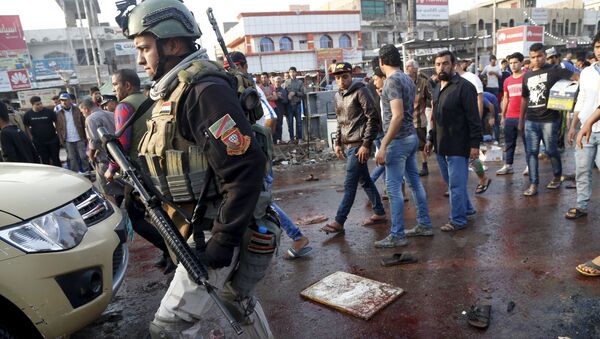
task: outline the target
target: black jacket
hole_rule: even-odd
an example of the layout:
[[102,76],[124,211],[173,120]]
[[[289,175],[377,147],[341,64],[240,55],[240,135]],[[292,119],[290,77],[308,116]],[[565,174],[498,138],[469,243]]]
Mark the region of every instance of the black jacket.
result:
[[340,91],[335,95],[336,103],[337,129],[337,137],[336,142],[338,146],[352,144],[358,144],[369,148],[381,129],[381,119],[380,115],[375,108],[374,100],[368,88],[361,82],[355,82],[345,91]]
[[475,87],[468,81],[464,79],[457,74],[454,75],[445,87],[441,90],[441,82],[437,83],[432,93],[433,99],[433,112],[434,128],[430,131],[429,140],[433,143],[438,154],[445,156],[460,156],[469,157],[471,148],[478,148],[482,139],[481,120],[479,116],[477,104],[477,95]]
[[4,161],[11,162],[40,163],[38,154],[31,141],[25,133],[16,126],[12,125],[8,125],[1,130],[0,135],[0,143],[4,160]]

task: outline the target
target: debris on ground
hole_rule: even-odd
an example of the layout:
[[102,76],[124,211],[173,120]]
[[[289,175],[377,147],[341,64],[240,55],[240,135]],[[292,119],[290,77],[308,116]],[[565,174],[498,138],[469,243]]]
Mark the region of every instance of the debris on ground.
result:
[[513,311],[515,307],[515,302],[511,301],[510,301],[507,306],[507,312],[509,313]]
[[318,140],[313,140],[309,143],[297,144],[291,143],[275,145],[273,151],[273,162],[275,166],[304,165],[322,163],[338,159],[326,143],[326,141],[316,139]]
[[315,178],[313,174],[311,174],[304,179],[306,181],[317,181],[320,179],[316,177]]
[[324,222],[328,220],[328,218],[323,215],[318,214],[320,215],[313,215],[299,218],[296,222],[297,225],[305,225],[316,224]]

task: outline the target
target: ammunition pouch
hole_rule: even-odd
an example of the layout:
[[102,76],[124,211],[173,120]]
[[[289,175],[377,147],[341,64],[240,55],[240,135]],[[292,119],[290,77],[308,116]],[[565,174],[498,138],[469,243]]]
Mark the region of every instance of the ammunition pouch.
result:
[[256,286],[265,276],[270,263],[280,241],[281,231],[279,218],[276,212],[269,207],[267,212],[263,218],[256,220],[256,224],[247,228],[243,237],[241,246],[238,266],[231,279],[231,285],[236,291],[241,300],[252,297]]

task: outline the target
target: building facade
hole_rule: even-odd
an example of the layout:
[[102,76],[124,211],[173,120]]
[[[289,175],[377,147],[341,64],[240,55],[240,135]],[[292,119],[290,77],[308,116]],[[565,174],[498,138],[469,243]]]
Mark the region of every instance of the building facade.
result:
[[242,52],[246,55],[250,72],[254,73],[265,72],[278,72],[287,71],[290,66],[294,66],[300,71],[312,71],[322,69],[334,59],[351,63],[356,63],[362,61],[362,47],[360,28],[360,12],[353,10],[323,11],[310,11],[299,8],[295,11],[276,12],[241,13],[238,17],[238,23],[225,32],[224,39],[229,50]]

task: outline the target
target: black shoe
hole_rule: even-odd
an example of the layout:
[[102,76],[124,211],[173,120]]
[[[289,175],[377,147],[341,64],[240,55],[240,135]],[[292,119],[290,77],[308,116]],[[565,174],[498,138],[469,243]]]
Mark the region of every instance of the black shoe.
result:
[[171,273],[175,271],[176,267],[177,267],[171,259],[169,255],[167,258],[167,262],[164,269],[163,274],[166,275]]
[[[153,265],[153,267],[160,268],[165,268],[167,265],[167,261],[168,255],[164,254],[163,254],[161,258],[156,262]],[[168,260],[170,261],[170,257]]]
[[424,167],[424,169],[423,167],[419,173],[419,176],[423,177],[424,176],[428,176],[429,172],[428,173],[428,168]]

